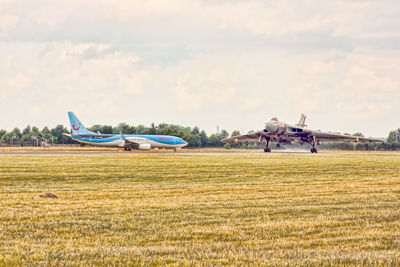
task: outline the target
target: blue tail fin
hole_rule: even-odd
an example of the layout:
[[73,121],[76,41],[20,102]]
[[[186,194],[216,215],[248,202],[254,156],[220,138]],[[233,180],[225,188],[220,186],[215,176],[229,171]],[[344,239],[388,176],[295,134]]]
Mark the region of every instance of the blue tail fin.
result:
[[75,115],[73,112],[68,112],[68,114],[71,126],[72,134],[77,135],[96,135],[96,133],[89,131],[84,126]]

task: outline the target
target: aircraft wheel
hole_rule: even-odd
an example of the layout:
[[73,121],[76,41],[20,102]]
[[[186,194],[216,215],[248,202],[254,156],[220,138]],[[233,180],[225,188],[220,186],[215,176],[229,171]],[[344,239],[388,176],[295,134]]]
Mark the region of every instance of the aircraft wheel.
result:
[[311,150],[311,153],[317,153],[318,152],[316,148],[311,148],[310,152]]
[[276,144],[276,148],[280,148],[282,146],[279,144],[280,143]]
[[270,148],[266,148],[265,147],[264,152],[269,153],[267,152],[271,152],[271,149]]

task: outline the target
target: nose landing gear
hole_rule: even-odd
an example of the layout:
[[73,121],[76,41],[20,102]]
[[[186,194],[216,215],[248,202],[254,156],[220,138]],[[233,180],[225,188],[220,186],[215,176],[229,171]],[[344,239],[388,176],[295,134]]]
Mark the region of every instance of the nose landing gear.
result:
[[271,150],[269,146],[270,140],[269,138],[266,138],[267,144],[266,142],[266,147],[264,148],[264,152],[268,153],[272,151]]
[[313,153],[318,153],[318,150],[317,149],[313,147],[314,148],[311,148],[310,152]]

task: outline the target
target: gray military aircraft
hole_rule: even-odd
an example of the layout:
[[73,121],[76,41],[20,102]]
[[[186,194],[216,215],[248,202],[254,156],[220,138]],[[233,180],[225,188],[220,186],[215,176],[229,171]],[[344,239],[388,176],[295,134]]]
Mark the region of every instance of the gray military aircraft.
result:
[[275,117],[265,124],[265,128],[261,131],[246,134],[232,137],[221,140],[224,143],[233,142],[237,143],[238,142],[265,143],[264,152],[271,152],[271,149],[269,145],[271,141],[277,142],[276,148],[280,148],[281,144],[290,145],[296,142],[302,145],[305,144],[312,144],[311,153],[317,153],[316,145],[318,145],[324,141],[334,141],[357,142],[384,142],[382,139],[370,138],[332,133],[317,131],[306,129],[307,125],[305,125],[306,116],[302,113],[299,123],[295,125],[288,124],[280,121]]

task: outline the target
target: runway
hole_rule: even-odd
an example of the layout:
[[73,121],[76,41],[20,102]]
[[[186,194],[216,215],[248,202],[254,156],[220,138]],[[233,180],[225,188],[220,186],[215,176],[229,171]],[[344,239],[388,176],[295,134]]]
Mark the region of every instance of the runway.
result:
[[400,151],[393,151],[395,152],[387,151],[320,151],[316,154],[312,154],[307,150],[282,150],[278,151],[273,151],[270,153],[265,153],[261,151],[241,152],[171,152],[111,152],[107,151],[85,152],[23,152],[10,152],[0,153],[0,157],[35,156],[142,156],[140,155],[147,156],[151,155],[154,156],[265,156],[265,157],[277,155],[311,155],[315,156],[322,155],[320,156],[329,155],[395,155],[400,156]]

